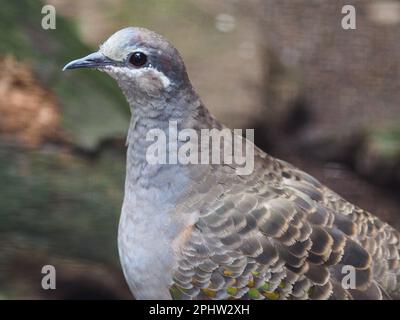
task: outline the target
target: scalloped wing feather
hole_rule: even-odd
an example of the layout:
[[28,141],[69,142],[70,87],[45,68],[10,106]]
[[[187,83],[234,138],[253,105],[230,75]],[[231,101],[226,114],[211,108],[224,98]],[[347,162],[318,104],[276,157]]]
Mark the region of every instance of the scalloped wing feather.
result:
[[[189,238],[178,246],[179,258],[171,286],[172,297],[181,299],[365,299],[398,298],[400,274],[399,267],[399,232],[369,213],[351,204],[307,174],[287,163],[273,158],[259,151],[257,155],[255,173],[245,178],[235,174],[233,166],[212,166],[208,173],[199,178],[177,208],[183,212],[198,212],[198,219]],[[355,285],[347,290],[342,284],[345,278],[344,266],[352,266],[356,277]]]

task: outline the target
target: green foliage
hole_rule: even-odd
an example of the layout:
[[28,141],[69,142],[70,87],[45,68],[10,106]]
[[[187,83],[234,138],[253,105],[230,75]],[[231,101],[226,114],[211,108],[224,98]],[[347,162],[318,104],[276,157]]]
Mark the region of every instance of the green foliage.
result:
[[2,8],[0,12],[0,55],[11,55],[30,64],[45,86],[49,88],[58,96],[62,111],[62,128],[73,140],[75,144],[87,149],[93,149],[104,139],[124,136],[129,118],[129,109],[119,89],[112,79],[101,73],[90,70],[81,70],[73,72],[62,72],[62,67],[71,60],[87,55],[95,50],[90,48],[81,42],[74,25],[61,16],[57,15],[56,30],[44,30],[41,26],[41,19],[45,16],[41,14],[42,5],[39,1],[22,0],[18,1],[2,1]]
[[369,138],[375,149],[377,153],[383,157],[394,158],[400,159],[400,125],[397,126],[392,126],[387,128],[376,130],[370,133]]

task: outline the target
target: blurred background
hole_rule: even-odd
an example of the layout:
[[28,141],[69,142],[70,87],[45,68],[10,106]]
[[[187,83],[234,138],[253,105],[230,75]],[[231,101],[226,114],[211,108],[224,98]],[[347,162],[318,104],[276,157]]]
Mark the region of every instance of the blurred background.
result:
[[[129,110],[116,84],[103,73],[85,70],[64,73],[60,70],[66,62],[90,53],[113,32],[125,26],[143,26],[163,34],[173,42],[184,57],[191,80],[208,108],[228,126],[236,128],[255,128],[256,143],[269,153],[292,163],[313,175],[352,202],[368,210],[400,230],[400,0],[349,1],[313,0],[185,0],[89,0],[83,1],[49,0],[45,3],[33,0],[1,1],[0,20],[0,299],[131,299],[120,269],[116,243],[118,222],[123,194],[125,162],[125,139],[129,118]],[[41,289],[42,265],[53,264],[57,271],[57,290]],[[52,4],[57,11],[56,30],[41,29],[43,4]],[[343,30],[341,9],[347,3],[356,7],[356,30]]]

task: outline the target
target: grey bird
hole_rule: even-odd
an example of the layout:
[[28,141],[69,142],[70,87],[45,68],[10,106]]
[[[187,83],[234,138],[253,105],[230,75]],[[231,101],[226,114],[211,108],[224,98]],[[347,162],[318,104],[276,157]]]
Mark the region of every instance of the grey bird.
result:
[[[153,142],[146,138],[150,129],[161,130],[167,134],[170,121],[176,121],[179,130],[190,128],[198,133],[203,129],[221,129],[226,128],[210,114],[191,85],[181,56],[171,43],[161,36],[147,29],[130,27],[118,31],[101,45],[99,51],[67,64],[63,69],[94,68],[105,72],[115,79],[125,95],[132,114],[127,139],[127,159],[125,192],[118,232],[118,244],[121,263],[125,277],[133,295],[139,299],[380,299],[391,299],[400,297],[399,232],[370,213],[350,203],[306,173],[288,163],[274,158],[256,147],[254,151],[254,170],[248,175],[237,174],[237,164],[149,163],[145,154]],[[177,145],[182,146],[186,141],[179,140]]]

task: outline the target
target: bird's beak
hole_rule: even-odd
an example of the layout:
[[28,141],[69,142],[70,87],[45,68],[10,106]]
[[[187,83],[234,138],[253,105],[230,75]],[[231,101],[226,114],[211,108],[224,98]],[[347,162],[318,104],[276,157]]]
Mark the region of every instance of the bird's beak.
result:
[[66,69],[88,68],[99,68],[110,65],[114,65],[116,63],[115,62],[99,52],[95,52],[95,53],[90,54],[80,59],[74,60],[68,63],[64,66],[63,71],[68,70]]

